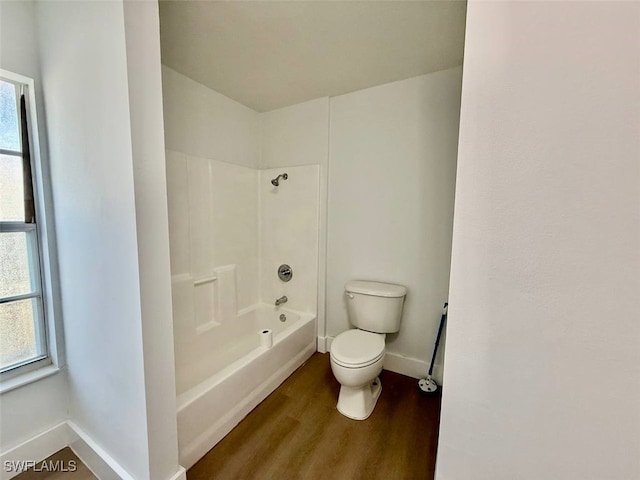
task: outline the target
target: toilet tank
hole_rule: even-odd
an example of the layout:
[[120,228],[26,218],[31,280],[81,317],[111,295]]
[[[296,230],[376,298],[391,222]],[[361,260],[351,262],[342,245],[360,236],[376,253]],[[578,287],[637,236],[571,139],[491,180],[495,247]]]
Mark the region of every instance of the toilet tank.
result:
[[376,333],[389,333],[396,332],[400,329],[404,300],[407,292],[406,287],[398,285],[358,280],[352,280],[345,285],[345,291],[348,314],[351,324],[357,328]]

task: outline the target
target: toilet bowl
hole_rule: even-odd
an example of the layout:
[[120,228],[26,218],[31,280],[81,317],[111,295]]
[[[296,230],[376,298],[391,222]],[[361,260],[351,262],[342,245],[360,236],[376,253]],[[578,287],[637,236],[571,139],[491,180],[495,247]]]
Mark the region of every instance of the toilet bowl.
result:
[[345,287],[349,319],[356,328],[341,333],[333,340],[330,350],[331,369],[336,379],[341,385],[337,407],[338,411],[345,416],[357,420],[363,420],[369,417],[373,411],[382,390],[379,376],[382,370],[385,353],[385,343],[386,333],[395,332],[399,329],[406,288],[402,286],[369,281],[350,281]]
[[363,420],[369,417],[375,406],[382,389],[378,376],[382,370],[385,351],[384,335],[355,329],[342,333],[332,342],[330,357],[331,369],[336,379],[341,385],[337,408],[342,414],[352,419]]

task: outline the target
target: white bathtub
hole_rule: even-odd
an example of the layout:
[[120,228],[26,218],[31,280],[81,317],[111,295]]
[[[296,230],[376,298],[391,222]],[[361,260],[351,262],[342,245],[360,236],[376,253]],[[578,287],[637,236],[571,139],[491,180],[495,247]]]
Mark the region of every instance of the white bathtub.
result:
[[[188,469],[217,443],[296,369],[316,351],[316,327],[315,316],[262,304],[236,318],[233,338],[228,338],[223,349],[218,343],[215,362],[224,362],[224,351],[228,352],[228,362],[215,373],[178,395],[177,401],[178,411],[177,417],[180,464]],[[270,328],[273,332],[273,346],[269,348],[260,346],[259,331]],[[284,322],[280,321],[279,316],[284,313],[288,319]]]

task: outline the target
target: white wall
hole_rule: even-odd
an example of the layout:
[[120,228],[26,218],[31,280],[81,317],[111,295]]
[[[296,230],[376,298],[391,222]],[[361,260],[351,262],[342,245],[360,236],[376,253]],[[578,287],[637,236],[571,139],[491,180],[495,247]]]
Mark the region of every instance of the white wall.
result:
[[192,156],[217,160],[253,168],[258,168],[260,155],[259,148],[260,136],[259,115],[254,111],[214,91],[163,65],[162,74],[164,98],[165,143],[167,149],[187,154]]
[[164,143],[162,89],[158,3],[127,0],[124,4],[124,12],[132,146],[139,272],[146,406],[149,479],[174,479],[176,474],[184,475],[184,469],[178,465],[178,456],[173,329],[172,314],[170,260],[167,203],[165,150]]
[[[51,377],[2,394],[0,398],[0,454],[63,421],[67,419],[67,384],[64,371]],[[41,87],[37,40],[34,18],[34,6],[33,2],[0,2],[0,68],[33,78],[35,82],[37,107],[40,118],[40,144],[45,175],[47,173],[46,138],[41,96]]]
[[327,271],[327,335],[332,337],[350,328],[344,301],[344,284],[351,279],[374,280],[405,285],[408,289],[400,333],[387,336],[387,359],[385,367],[415,376],[425,375],[443,304],[447,300],[460,94],[461,71],[460,67],[331,98]]
[[[199,322],[189,326],[198,315],[198,300],[186,285],[196,277],[208,276],[217,267],[233,264],[237,267],[237,309],[242,310],[262,300],[271,304],[281,285],[271,264],[293,260],[283,253],[283,246],[301,234],[310,239],[295,255],[296,280],[288,285],[294,292],[289,307],[316,313],[318,292],[318,181],[326,188],[326,168],[328,152],[328,98],[319,99],[267,113],[259,114],[164,66],[163,78],[169,190],[170,231],[172,250],[172,271],[174,278],[175,318],[179,320],[177,327],[185,335],[184,346],[193,345],[192,335]],[[292,177],[302,183],[283,182],[282,189],[272,189],[269,180],[281,172],[266,169],[277,167],[298,167],[304,165],[320,165],[322,176],[314,169],[296,169],[300,174]],[[259,274],[259,247],[261,240],[270,246],[262,249],[264,267]],[[289,228],[282,228],[288,211],[295,216]],[[209,143],[212,132],[224,133],[218,141]],[[214,296],[216,287],[210,286],[208,297]],[[285,205],[281,201],[283,196],[290,196]],[[194,104],[201,112],[193,115]],[[280,190],[284,194],[274,196]],[[270,202],[277,197],[279,202]]]
[[[261,126],[261,156],[262,180],[260,184],[264,201],[287,198],[286,205],[278,201],[270,202],[271,210],[263,203],[261,231],[263,251],[261,287],[264,301],[268,303],[286,293],[290,299],[290,306],[318,314],[318,336],[324,336],[325,325],[326,234],[327,212],[327,191],[329,140],[329,98],[322,98],[260,114]],[[298,230],[304,239],[297,240],[295,265],[291,264],[294,270],[295,279],[284,286],[275,275],[274,270],[288,255],[282,246],[289,243]],[[302,173],[305,180],[302,184],[297,183],[298,175],[291,176],[292,186],[288,185],[289,181],[283,182],[282,195],[275,197],[268,181],[284,171]],[[284,228],[281,220],[285,214],[297,214],[291,228]],[[318,165],[318,170],[290,168],[302,165]],[[314,203],[310,194],[301,189],[302,185],[312,190],[317,197]],[[306,200],[308,208],[303,210],[295,203]],[[267,243],[271,244],[275,250],[265,249]]]
[[[119,2],[44,2],[37,5],[39,43],[50,152],[62,295],[69,376],[70,419],[130,476],[137,479],[173,477],[178,468],[174,417],[161,418],[176,400],[162,396],[171,391],[172,371],[166,371],[167,358],[153,366],[154,355],[170,355],[171,333],[168,322],[170,303],[156,296],[166,294],[169,281],[167,263],[162,260],[167,244],[164,184],[161,125],[148,119],[160,116],[158,53],[157,6],[126,6]],[[142,63],[128,66],[127,60]],[[160,260],[148,257],[157,254]]]
[[260,167],[264,169],[289,166],[310,165],[326,165],[328,160],[328,148],[329,98],[325,97],[260,114],[261,138],[261,152]]
[[[18,388],[2,394],[0,398],[0,455],[58,424],[65,421],[68,417],[68,398],[66,384],[66,378],[63,372],[55,375]],[[54,453],[49,451],[45,456]]]
[[[248,308],[260,302],[258,167],[260,156],[260,118],[258,113],[164,66],[162,70],[166,146],[167,178],[174,328],[178,394],[184,392],[217,371],[220,362],[210,358],[218,354],[211,349],[211,337],[221,333],[210,328],[223,321],[234,319],[238,311]],[[196,287],[194,281],[217,275],[217,281]],[[232,270],[219,270],[233,265]]]
[[[401,283],[409,287],[402,333],[388,338],[388,368],[418,377],[425,374],[443,303],[447,299],[461,69],[455,68],[330,99],[322,98],[259,115],[260,186],[259,215],[260,299],[268,303],[286,293],[290,307],[318,313],[319,349],[326,349],[323,340],[349,328],[343,297],[343,285],[351,278],[366,278]],[[228,166],[212,177],[211,170],[218,160],[232,162],[225,152],[237,150],[232,144],[241,137],[225,139],[229,145],[222,150],[206,149],[209,160],[178,154],[189,150],[184,129],[198,133],[192,142],[199,145],[210,130],[228,131],[229,125],[243,121],[245,144],[254,145],[253,117],[242,106],[164,67],[167,143],[173,135],[175,152],[169,152],[169,186],[173,265],[175,310],[183,319],[197,317],[197,299],[179,282],[190,280],[185,270],[189,257],[194,265],[222,265],[213,259],[224,240],[194,232],[220,230],[228,242],[236,242],[235,251],[226,261],[235,265],[254,258],[249,244],[241,248],[249,236],[232,227],[242,221],[244,233],[254,231],[243,221],[254,216],[245,201],[253,199],[247,183],[239,181],[240,168]],[[317,173],[303,168],[302,183],[294,184],[295,175],[275,189],[267,183],[272,177],[303,165],[318,165]],[[201,104],[208,104],[209,115],[191,119],[184,99],[197,96]],[[283,285],[274,273],[280,263],[290,263],[295,273],[293,282]],[[251,285],[251,278],[242,279],[238,266],[238,303],[244,306],[241,291]],[[201,208],[209,204],[224,215],[219,219]],[[214,201],[211,197],[231,186],[235,188]],[[188,337],[197,325],[180,330]],[[294,195],[290,201],[280,202],[286,195]],[[179,122],[171,116],[180,109]],[[185,190],[203,190],[186,195]],[[197,121],[208,125],[192,126]],[[193,339],[184,342],[193,346]]]
[[[169,203],[171,250],[171,270],[176,282],[185,282],[187,276],[199,278],[211,275],[215,268],[232,264],[237,265],[238,286],[237,303],[239,309],[250,307],[259,301],[258,220],[258,167],[260,156],[260,138],[259,115],[252,110],[164,66],[162,66],[165,134],[167,149],[167,176],[169,184]],[[192,316],[183,309],[190,308],[179,299],[175,316],[181,318]]]
[[437,479],[599,479],[624,480],[640,477],[640,209],[640,3],[565,2],[470,2],[468,9],[451,285],[451,300],[437,469]]
[[137,478],[148,478],[145,401],[135,212],[123,8],[121,3],[44,3],[38,4],[40,43],[47,126],[50,138],[50,152],[60,264],[60,273],[69,373],[71,418]]
[[[274,187],[270,181],[282,172],[283,168],[260,170],[260,229],[262,302],[272,305],[276,299],[284,295],[288,297],[287,308],[303,312],[316,313],[317,305],[318,273],[318,249],[319,179],[320,167],[315,165],[286,167],[288,179],[280,182],[279,187]],[[288,282],[283,282],[278,278],[277,271],[280,264],[289,264],[293,270],[293,278]]]
[[[285,294],[290,298],[287,307],[307,312],[316,312],[318,307],[318,226],[321,167],[325,187],[328,146],[328,99],[321,99],[261,115],[163,66],[164,84],[165,122],[168,143],[172,141],[172,150],[167,150],[167,170],[171,248],[178,394],[186,391],[217,371],[221,365],[211,348],[212,336],[227,335],[227,330],[212,329],[261,301],[268,303]],[[192,131],[191,143],[202,146],[208,140],[204,137],[215,131],[235,131],[235,135],[201,149],[207,157],[188,154],[192,149],[185,132]],[[294,270],[294,279],[286,285],[277,278],[276,269],[282,263],[290,263]],[[206,113],[199,117],[190,117],[189,104],[193,100],[205,106]],[[270,182],[285,166],[290,178],[275,189]],[[217,276],[217,281],[194,288],[193,281],[212,275]],[[244,152],[246,161],[238,162],[240,156],[229,152]],[[260,155],[250,157],[256,150]]]
[[29,1],[16,2],[12,1],[0,2],[0,23],[2,27],[0,34],[1,41],[0,46],[0,61],[3,68],[33,78],[39,82],[40,73],[38,57],[37,37],[34,22],[34,3]]

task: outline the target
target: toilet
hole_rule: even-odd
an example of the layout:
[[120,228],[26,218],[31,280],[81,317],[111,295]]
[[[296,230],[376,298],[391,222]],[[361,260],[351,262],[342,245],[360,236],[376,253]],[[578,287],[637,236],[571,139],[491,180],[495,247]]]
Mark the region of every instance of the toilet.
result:
[[378,375],[381,374],[385,352],[385,338],[387,333],[398,332],[400,325],[404,301],[407,291],[404,286],[369,281],[355,280],[345,284],[345,292],[348,316],[351,324],[356,328],[344,332],[335,337],[330,348],[330,363],[333,374],[341,385],[337,407],[338,411],[345,416],[357,420],[363,420],[369,417],[373,411],[382,388]]

